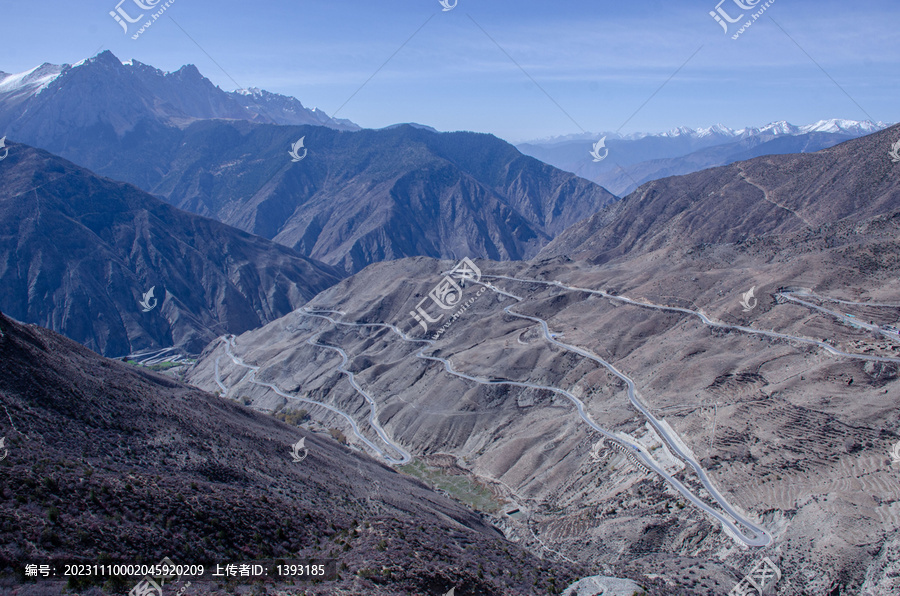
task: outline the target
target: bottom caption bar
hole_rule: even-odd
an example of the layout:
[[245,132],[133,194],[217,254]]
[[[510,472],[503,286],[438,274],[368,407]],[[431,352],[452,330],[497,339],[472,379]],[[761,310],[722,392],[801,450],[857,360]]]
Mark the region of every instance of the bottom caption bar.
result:
[[229,581],[242,580],[251,581],[263,579],[282,580],[313,580],[326,581],[335,580],[337,573],[337,561],[333,559],[280,559],[260,561],[193,564],[177,564],[167,558],[156,564],[140,564],[113,562],[95,563],[60,561],[44,563],[30,563],[23,566],[25,579],[110,578],[128,578],[141,579],[139,594],[153,594],[164,582],[187,581]]

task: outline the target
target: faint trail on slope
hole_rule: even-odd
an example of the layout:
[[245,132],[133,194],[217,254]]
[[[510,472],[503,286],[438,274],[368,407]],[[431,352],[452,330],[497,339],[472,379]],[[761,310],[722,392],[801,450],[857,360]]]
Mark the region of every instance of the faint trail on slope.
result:
[[220,377],[220,361],[223,356],[218,356],[215,361],[215,381],[222,390],[222,397],[227,397],[228,392],[228,388],[221,382]]
[[816,227],[795,211],[787,207],[776,202],[769,197],[767,190],[758,184],[750,180],[748,176],[741,165],[737,165],[738,169],[743,180],[749,184],[755,187],[763,193],[765,201],[790,213],[802,221],[807,227],[811,228]]

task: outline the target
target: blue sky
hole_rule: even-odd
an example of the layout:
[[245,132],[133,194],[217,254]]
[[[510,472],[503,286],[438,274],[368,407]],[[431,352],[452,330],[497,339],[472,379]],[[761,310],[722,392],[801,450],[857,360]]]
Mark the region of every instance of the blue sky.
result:
[[[470,130],[493,133],[512,142],[587,131],[658,132],[681,126],[697,127],[720,123],[734,128],[783,120],[802,125],[826,118],[869,119],[897,122],[900,93],[900,65],[896,29],[900,19],[900,4],[896,0],[844,1],[776,0],[753,26],[735,40],[725,33],[709,14],[719,0],[617,2],[613,1],[459,0],[455,10],[443,12],[438,0],[301,0],[268,2],[175,0],[161,19],[135,41],[109,16],[119,0],[25,2],[0,2],[3,43],[0,71],[21,72],[44,62],[71,64],[107,48],[124,60],[133,58],[170,72],[189,62],[224,90],[252,86],[298,97],[305,104],[373,128],[413,120],[443,130]],[[724,0],[723,9],[733,17],[758,10],[766,0]],[[130,0],[121,5],[134,17],[141,11]],[[734,1],[757,5],[743,12]]]

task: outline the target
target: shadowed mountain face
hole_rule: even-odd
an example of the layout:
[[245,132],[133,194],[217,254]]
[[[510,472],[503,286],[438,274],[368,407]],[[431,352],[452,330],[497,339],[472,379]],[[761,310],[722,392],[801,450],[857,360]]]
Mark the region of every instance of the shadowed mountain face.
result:
[[[311,260],[283,246],[175,208],[127,184],[102,179],[62,159],[23,145],[9,144],[9,157],[0,163],[0,308],[14,319],[49,327],[105,355],[120,356],[146,349],[175,346],[193,354],[222,333],[249,330],[288,313],[339,279],[341,272]],[[155,295],[144,302],[144,294],[153,287]],[[141,302],[154,308],[145,313]]]
[[[356,128],[336,121],[320,121],[321,112],[310,112],[308,119],[288,118],[306,108],[288,105],[290,99],[256,90],[226,95],[190,65],[170,75],[136,62],[124,66],[106,51],[83,64],[63,68],[44,65],[0,96],[0,128],[11,139],[51,151],[99,174],[132,183],[178,207],[279,242],[308,256],[353,273],[374,262],[412,256],[454,258],[466,256],[508,260],[532,257],[557,234],[616,199],[595,184],[521,154],[516,148],[490,134],[438,133],[421,126],[400,125],[381,130],[346,131]],[[304,161],[292,162],[288,150],[302,138]]]
[[[305,432],[212,395],[121,362],[108,360],[46,329],[21,325],[0,314],[0,396],[5,410],[0,425],[5,440],[5,457],[0,464],[0,568],[23,568],[25,564],[64,559],[155,563],[167,556],[179,564],[224,563],[277,558],[336,558],[340,566],[338,581],[302,586],[308,595],[444,593],[455,587],[458,593],[498,596],[554,593],[575,574],[569,564],[543,563],[503,538],[499,532],[460,505],[330,439]],[[291,446],[303,437],[309,456],[299,464],[292,461]],[[194,586],[195,593],[225,593],[212,584]],[[41,594],[61,594],[64,585],[48,582]],[[116,593],[127,593],[136,581],[115,585]]]
[[[205,120],[184,129],[141,127],[110,144],[86,145],[79,161],[93,165],[99,173],[132,182],[177,206],[281,243],[303,254],[354,273],[373,262],[410,256],[457,257],[472,255],[501,260],[528,258],[563,230],[616,199],[599,186],[520,154],[514,147],[490,135],[470,133],[437,133],[407,125],[376,131],[340,132],[321,127],[279,127]],[[302,161],[293,162],[288,150],[302,137],[306,156]]]
[[683,176],[668,178],[645,184],[627,197],[570,228],[541,251],[539,258],[562,257],[589,258],[597,263],[673,246],[737,242],[752,236],[789,233],[841,220],[859,221],[900,209],[900,174],[887,153],[900,135],[900,125],[812,154],[768,156]]
[[[352,272],[374,262],[410,256],[457,257],[475,255],[499,260],[520,259],[532,256],[557,233],[615,199],[602,188],[525,156],[506,143],[489,135],[469,133],[436,133],[406,125],[378,131],[339,132],[317,127],[263,127],[207,121],[190,126],[168,156],[170,161],[156,171],[168,172],[149,188],[179,207],[213,217],[234,226],[273,239],[304,254]],[[287,151],[301,136],[308,153],[304,161],[293,163]]]

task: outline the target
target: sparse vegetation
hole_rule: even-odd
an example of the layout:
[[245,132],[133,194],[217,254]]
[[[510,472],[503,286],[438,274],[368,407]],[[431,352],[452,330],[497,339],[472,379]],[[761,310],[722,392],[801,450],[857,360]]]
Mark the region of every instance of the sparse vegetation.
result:
[[274,417],[279,420],[288,424],[298,426],[310,420],[310,417],[306,409],[301,409],[299,410],[283,410],[275,414]]
[[495,513],[501,509],[503,504],[498,501],[490,489],[466,476],[449,474],[438,468],[429,466],[420,460],[414,461],[398,468],[402,472],[420,479],[432,486],[446,492],[455,498],[476,510]]
[[343,444],[347,445],[347,438],[344,433],[337,429],[329,429],[329,432],[333,439]]
[[185,366],[180,363],[166,361],[159,363],[150,365],[146,367],[151,370],[159,372],[182,366]]

